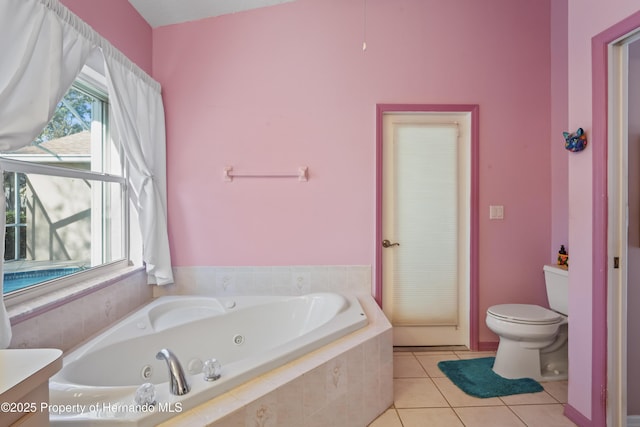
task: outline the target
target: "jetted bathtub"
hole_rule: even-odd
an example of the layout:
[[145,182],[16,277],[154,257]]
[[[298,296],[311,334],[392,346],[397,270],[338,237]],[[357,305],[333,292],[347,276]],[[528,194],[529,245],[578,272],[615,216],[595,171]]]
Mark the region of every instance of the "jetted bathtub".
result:
[[[249,380],[280,366],[366,325],[367,318],[356,297],[329,293],[317,293],[300,296],[257,297],[245,296],[217,298],[193,296],[175,296],[161,297],[126,318],[63,358],[63,369],[50,380],[50,417],[52,426],[109,425],[152,426],[194,407]],[[186,395],[178,396],[169,393],[169,370],[165,361],[156,359],[156,354],[163,348],[171,350],[180,361],[191,389]],[[136,389],[144,383],[152,383],[156,391],[156,405],[140,405],[135,402]],[[215,381],[205,381],[202,371],[203,363],[213,357],[222,364],[221,377]]]

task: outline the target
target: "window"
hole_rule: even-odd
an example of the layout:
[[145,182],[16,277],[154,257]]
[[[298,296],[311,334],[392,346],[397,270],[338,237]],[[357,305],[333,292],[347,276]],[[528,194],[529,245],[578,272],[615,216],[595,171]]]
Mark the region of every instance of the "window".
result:
[[48,291],[69,283],[71,279],[81,278],[84,271],[99,268],[115,268],[128,264],[128,197],[121,152],[109,139],[109,107],[107,93],[100,76],[86,68],[57,106],[54,116],[42,132],[30,145],[12,152],[0,152],[0,162],[4,175],[6,216],[3,293],[9,296]]

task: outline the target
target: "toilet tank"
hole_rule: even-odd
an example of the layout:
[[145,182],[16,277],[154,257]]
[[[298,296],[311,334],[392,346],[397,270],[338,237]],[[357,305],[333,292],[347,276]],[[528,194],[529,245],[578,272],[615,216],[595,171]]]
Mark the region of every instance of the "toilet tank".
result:
[[568,270],[554,265],[545,265],[543,268],[544,271],[546,287],[549,304],[551,309],[555,311],[568,316],[568,301],[569,297],[568,280]]

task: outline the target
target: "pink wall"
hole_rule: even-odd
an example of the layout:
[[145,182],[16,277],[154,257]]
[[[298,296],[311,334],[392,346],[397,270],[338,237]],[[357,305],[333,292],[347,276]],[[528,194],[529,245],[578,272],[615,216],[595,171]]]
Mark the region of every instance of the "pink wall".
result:
[[59,0],[69,9],[87,23],[97,32],[146,72],[151,74],[152,34],[151,27],[130,4],[127,0]]
[[561,132],[577,130],[568,128],[568,64],[567,60],[568,52],[567,26],[568,12],[568,0],[553,0],[551,4],[551,112],[550,120],[551,128],[551,239],[551,257],[550,262],[555,263],[557,252],[562,244],[570,252],[568,237],[568,160],[569,154],[564,148],[564,139]]
[[[546,303],[542,265],[550,262],[551,231],[550,76],[550,2],[517,0],[463,1],[367,1],[366,38],[368,49],[363,53],[363,1],[300,0],[283,5],[153,30],[153,77],[162,83],[167,116],[169,224],[173,261],[176,266],[221,265],[374,264],[375,242],[375,107],[376,103],[476,103],[480,105],[480,342],[498,340],[484,325],[484,312],[489,305],[506,302]],[[250,179],[222,182],[223,166],[232,164],[237,171],[294,171],[298,165],[309,165],[310,180],[306,183],[282,179]],[[505,221],[488,221],[489,204],[505,205]]]

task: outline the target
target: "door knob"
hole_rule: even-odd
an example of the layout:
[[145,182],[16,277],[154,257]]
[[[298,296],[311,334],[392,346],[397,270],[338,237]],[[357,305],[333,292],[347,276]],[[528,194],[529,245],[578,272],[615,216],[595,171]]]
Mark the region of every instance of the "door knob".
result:
[[388,240],[386,239],[382,241],[382,245],[384,248],[388,248],[393,246],[397,246],[401,245],[398,243],[392,243]]

